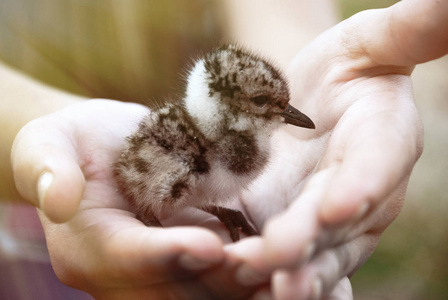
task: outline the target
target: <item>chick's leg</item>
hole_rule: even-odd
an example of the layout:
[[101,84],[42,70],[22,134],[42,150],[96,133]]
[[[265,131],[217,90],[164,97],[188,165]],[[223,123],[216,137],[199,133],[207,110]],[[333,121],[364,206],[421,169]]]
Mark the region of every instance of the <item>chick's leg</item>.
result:
[[239,234],[239,229],[248,236],[259,235],[259,234],[248,222],[243,214],[239,210],[227,208],[219,206],[204,206],[206,207],[201,207],[201,209],[217,217],[228,229],[230,233],[231,239],[235,242],[240,239]]

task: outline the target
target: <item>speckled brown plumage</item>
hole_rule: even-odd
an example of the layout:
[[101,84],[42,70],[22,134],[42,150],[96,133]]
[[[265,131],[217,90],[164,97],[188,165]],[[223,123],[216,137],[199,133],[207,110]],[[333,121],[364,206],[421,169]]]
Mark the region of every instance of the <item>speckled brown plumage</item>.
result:
[[208,53],[203,59],[198,60],[188,77],[186,96],[176,104],[168,104],[153,111],[142,120],[137,131],[127,138],[128,145],[114,166],[114,172],[120,192],[129,202],[138,219],[147,225],[160,226],[160,216],[168,210],[195,207],[216,215],[229,229],[233,241],[239,238],[238,227],[248,235],[256,234],[256,230],[251,226],[240,212],[220,207],[228,200],[239,195],[263,170],[268,161],[270,152],[269,138],[272,131],[285,122],[304,127],[315,128],[310,119],[289,105],[289,93],[287,83],[279,71],[268,61],[234,46],[227,45]]

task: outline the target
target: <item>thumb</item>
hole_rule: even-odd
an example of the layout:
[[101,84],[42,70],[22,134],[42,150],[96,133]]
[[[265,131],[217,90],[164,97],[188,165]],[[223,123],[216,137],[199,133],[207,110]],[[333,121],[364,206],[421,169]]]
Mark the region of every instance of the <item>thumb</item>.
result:
[[24,126],[17,136],[13,145],[11,159],[15,183],[20,195],[33,205],[41,209],[50,220],[60,223],[69,220],[76,212],[83,194],[85,186],[85,180],[78,162],[73,140],[64,128],[56,128],[43,118],[32,121]]

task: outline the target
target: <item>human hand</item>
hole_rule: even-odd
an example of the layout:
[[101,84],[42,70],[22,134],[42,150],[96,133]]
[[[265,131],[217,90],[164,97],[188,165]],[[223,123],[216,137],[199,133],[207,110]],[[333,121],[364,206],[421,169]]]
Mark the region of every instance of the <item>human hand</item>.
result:
[[[388,9],[363,12],[329,30],[299,53],[291,65],[289,74],[293,103],[314,120],[317,128],[315,132],[289,131],[300,140],[290,142],[291,151],[296,155],[275,159],[268,171],[251,189],[252,193],[245,196],[245,205],[259,207],[254,215],[257,224],[262,224],[280,210],[269,207],[279,199],[295,199],[285,211],[280,213],[265,225],[261,246],[264,250],[260,258],[253,258],[247,267],[260,275],[275,272],[273,283],[274,294],[280,299],[310,298],[328,294],[338,285],[331,297],[347,299],[350,295],[347,277],[351,275],[364,263],[374,250],[381,234],[396,217],[401,209],[411,170],[422,152],[423,142],[422,128],[413,100],[410,75],[415,65],[441,56],[448,52],[446,37],[448,30],[448,4],[437,1],[403,1]],[[288,161],[292,167],[287,169],[277,162]],[[288,185],[293,188],[285,189],[281,185]],[[237,246],[243,247],[244,241]]]
[[[31,122],[22,129],[15,141],[12,161],[17,186],[23,197],[40,208],[39,213],[44,229],[53,267],[58,277],[63,283],[88,292],[98,299],[132,299],[151,298],[164,299],[170,297],[178,299],[246,299],[257,287],[269,281],[252,283],[249,279],[240,284],[236,273],[241,262],[239,255],[227,254],[218,235],[209,230],[191,227],[154,228],[145,226],[134,218],[133,214],[128,211],[128,205],[116,191],[116,185],[111,173],[112,165],[124,147],[125,137],[135,130],[139,121],[148,110],[139,105],[107,100],[89,100],[66,108]],[[177,221],[184,225],[202,222],[212,228],[220,222],[209,221],[210,217],[185,213],[180,215]],[[218,229],[224,239],[229,239],[227,231]]]
[[[347,184],[337,185],[337,180],[344,182],[352,180],[366,183],[362,178],[368,177],[369,165],[354,173],[365,176],[350,178],[349,170],[364,158],[375,154],[378,149],[362,144],[366,140],[372,145],[382,145],[384,140],[390,141],[401,131],[410,134],[403,139],[414,146],[415,153],[400,153],[398,164],[403,167],[394,170],[394,179],[403,185],[408,181],[405,175],[400,182],[403,171],[408,175],[421,150],[419,124],[410,95],[403,97],[399,91],[410,90],[408,77],[414,64],[421,61],[415,61],[408,65],[389,57],[390,67],[385,67],[387,61],[373,62],[371,53],[357,53],[347,46],[341,47],[341,36],[332,37],[328,32],[299,55],[291,70],[293,102],[299,103],[301,99],[308,102],[298,106],[316,121],[318,128],[315,136],[294,133],[300,140],[293,140],[286,132],[279,132],[277,137],[280,141],[276,146],[282,149],[264,176],[258,180],[249,193],[242,198],[249,214],[259,227],[272,215],[285,209],[290,204],[283,199],[295,199],[306,183],[305,192],[282,214],[268,225],[265,233],[266,241],[252,239],[227,247],[226,255],[233,255],[241,250],[251,253],[264,247],[263,259],[257,261],[258,255],[247,256],[248,265],[268,274],[279,267],[288,267],[302,261],[305,253],[316,253],[307,266],[313,266],[327,275],[319,274],[324,293],[328,293],[337,281],[361,265],[370,254],[381,232],[393,219],[399,211],[404,193],[398,189],[397,195],[387,193],[396,188],[397,182],[388,183],[385,178],[379,178],[384,174],[389,179],[389,172],[396,161],[392,161],[382,173],[371,175],[377,179],[367,187],[361,185],[353,198],[344,199],[341,195],[327,192],[347,188]],[[369,95],[362,96],[362,91],[368,91],[370,85],[376,86],[370,94],[373,98],[380,93],[382,85],[388,86],[382,79],[395,81],[399,87],[392,90],[389,96],[398,91],[401,98],[392,102],[399,107],[405,107],[409,109],[399,119],[387,124],[381,124],[383,118],[387,119],[389,106],[387,101],[369,101]],[[68,219],[76,210],[82,191],[76,188],[77,193],[66,193],[61,197],[71,198],[75,201],[44,201],[44,210],[53,220],[60,221]],[[364,211],[362,203],[367,203],[368,192],[372,192],[374,197],[367,217],[360,217],[344,229],[338,228],[335,233],[329,234],[332,223],[341,224],[359,211]],[[23,184],[22,191],[36,191],[35,186],[40,170],[36,170],[27,181],[19,176],[18,185]],[[277,271],[274,283],[277,295],[281,289],[285,293],[292,287],[281,288],[285,278],[296,272],[287,274]],[[318,264],[325,259],[318,260],[328,251],[332,251],[334,260],[327,260],[326,264]],[[81,173],[71,172],[71,178],[59,181],[68,183],[76,177],[83,187],[83,176],[72,176]],[[46,228],[55,228],[78,227],[75,223],[60,225],[50,223]],[[394,129],[384,139],[378,138],[381,128]],[[309,289],[311,279],[301,279],[303,289]],[[398,70],[401,75],[395,76],[381,75],[381,71],[394,72]],[[394,148],[394,144],[386,143],[382,153]],[[356,46],[357,40],[347,34],[343,35]],[[361,135],[369,129],[373,131],[372,138]],[[345,31],[340,28],[329,31],[337,35]],[[361,114],[366,111],[371,113],[364,121]],[[398,113],[400,108],[389,110],[392,116]],[[371,161],[382,161],[383,157],[374,156]],[[383,208],[386,204],[396,208],[392,211]],[[398,130],[394,127],[401,119],[403,124]],[[37,199],[37,192],[33,193],[27,199]],[[380,58],[390,54],[376,51]],[[390,199],[381,198],[382,193],[390,194]],[[358,153],[360,157],[348,157],[349,153]],[[364,125],[355,131],[350,130],[358,124]],[[62,266],[72,267],[75,261],[68,265],[62,260]],[[373,24],[362,29],[366,32],[372,29]],[[322,189],[321,182],[328,183],[329,187]],[[353,232],[354,225],[365,224]],[[349,253],[359,253],[359,257],[353,258]],[[217,244],[212,234],[211,245]],[[325,195],[317,194],[318,190],[324,190]],[[301,271],[305,272],[312,267],[303,267]],[[334,266],[332,272],[328,272],[328,266]],[[397,157],[397,150],[389,159]],[[68,237],[65,233],[55,238]],[[400,149],[409,149],[403,143]],[[364,154],[362,149],[373,150]],[[25,150],[20,157],[29,155]],[[340,196],[341,201],[330,198]],[[281,241],[291,242],[282,246]],[[412,128],[404,128],[409,122]],[[217,261],[221,261],[222,256],[218,255]],[[320,208],[328,211],[319,213]],[[377,50],[381,50],[381,45],[377,45]],[[342,50],[337,57],[337,49]],[[384,104],[385,111],[380,111]],[[377,190],[375,184],[382,188]],[[109,260],[115,256],[108,255]],[[351,75],[345,79],[343,75]],[[363,233],[370,229],[369,234]],[[370,128],[367,124],[375,125]]]

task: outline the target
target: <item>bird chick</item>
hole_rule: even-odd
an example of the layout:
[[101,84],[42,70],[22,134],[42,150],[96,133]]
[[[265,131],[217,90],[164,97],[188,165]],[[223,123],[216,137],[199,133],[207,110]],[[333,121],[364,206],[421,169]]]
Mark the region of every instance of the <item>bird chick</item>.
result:
[[279,71],[264,59],[231,45],[227,45],[212,51],[196,62],[187,79],[186,95],[179,103],[166,105],[153,111],[142,120],[136,132],[127,138],[128,146],[114,166],[114,172],[120,192],[129,202],[138,219],[148,226],[161,226],[160,217],[165,213],[187,207],[195,207],[217,216],[228,228],[233,241],[239,240],[239,229],[247,235],[254,235],[258,232],[249,224],[241,212],[220,206],[228,200],[238,195],[262,172],[268,161],[270,153],[270,136],[273,130],[285,123],[307,128],[314,128],[313,121],[289,104],[289,92],[287,82]]

